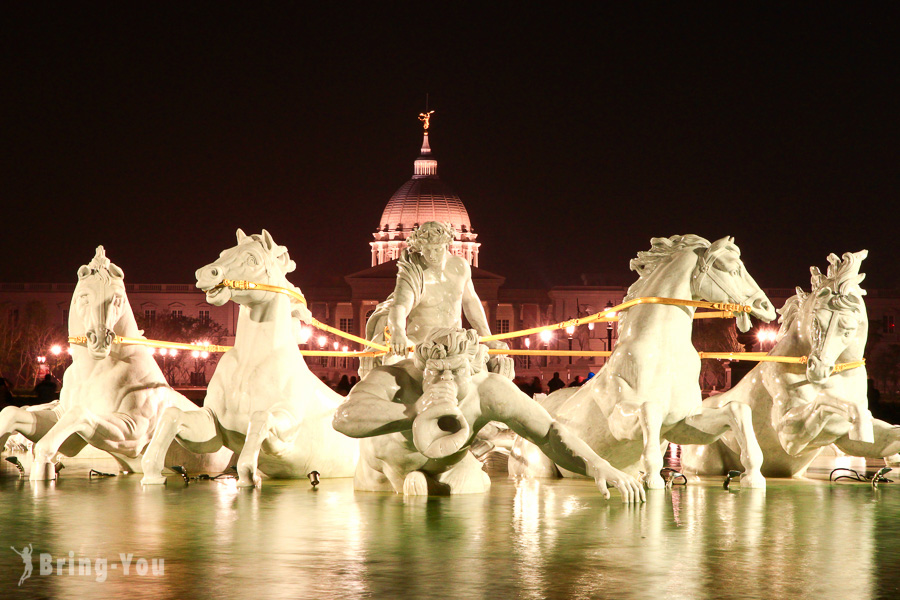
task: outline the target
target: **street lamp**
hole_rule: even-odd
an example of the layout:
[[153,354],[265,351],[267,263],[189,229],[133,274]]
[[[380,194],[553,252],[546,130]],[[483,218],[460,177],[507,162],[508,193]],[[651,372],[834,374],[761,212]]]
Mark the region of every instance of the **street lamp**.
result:
[[756,337],[760,344],[760,349],[763,351],[767,351],[766,344],[771,344],[768,349],[771,350],[776,340],[777,334],[777,330],[770,328],[763,328],[758,330]]
[[[545,348],[549,350],[549,346],[551,341],[553,337],[553,333],[549,330],[542,330],[539,335],[541,341],[545,344]],[[549,357],[545,355],[544,360],[544,367],[547,367],[549,362]]]
[[[613,325],[612,321],[607,321],[607,351],[611,352],[612,346],[612,339]],[[611,318],[615,316],[615,312],[611,310],[614,306],[611,301],[608,301],[606,306],[607,312],[605,316]]]
[[[569,325],[565,330],[568,336],[568,350],[570,353],[573,349],[573,336],[575,329],[574,325]],[[569,355],[569,360],[568,361],[571,366],[572,363],[572,357],[573,356]]]

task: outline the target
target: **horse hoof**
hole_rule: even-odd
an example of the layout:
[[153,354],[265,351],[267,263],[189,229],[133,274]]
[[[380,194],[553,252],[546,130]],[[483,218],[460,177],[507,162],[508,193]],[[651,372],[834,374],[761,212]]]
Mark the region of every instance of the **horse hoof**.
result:
[[166,477],[159,475],[149,475],[145,474],[141,480],[141,485],[162,485],[166,483]]
[[766,479],[758,472],[754,474],[743,474],[740,480],[740,484],[742,488],[753,489],[766,489]]
[[29,478],[30,481],[48,481],[56,479],[55,465],[48,461],[40,461],[38,458],[33,462]]
[[237,487],[242,488],[261,487],[261,479],[258,475],[252,476],[254,477],[246,476],[239,477],[237,484]]
[[424,474],[418,471],[415,471],[408,474],[404,480],[403,491],[404,495],[428,495],[428,488],[426,478]]
[[644,478],[648,489],[665,489],[666,485],[664,480],[661,476],[657,475]]

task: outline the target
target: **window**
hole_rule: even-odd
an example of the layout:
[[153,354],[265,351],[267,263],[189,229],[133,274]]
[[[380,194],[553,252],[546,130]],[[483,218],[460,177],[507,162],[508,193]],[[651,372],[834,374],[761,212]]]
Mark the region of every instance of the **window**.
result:
[[895,330],[895,324],[893,315],[883,315],[883,333],[888,334],[893,334]]
[[147,324],[152,325],[155,321],[155,317],[156,313],[155,309],[145,309],[144,313],[144,317]]
[[9,309],[8,318],[8,325],[11,327],[16,327],[19,322],[19,308]]
[[510,319],[497,319],[493,333],[500,334],[505,333],[509,333],[510,329]]
[[354,318],[339,318],[339,329],[345,332],[352,333],[354,325]]
[[180,318],[183,317],[183,310],[179,309],[175,310],[171,311],[172,316],[176,318]]
[[199,310],[199,319],[201,323],[205,325],[209,324],[210,320],[210,310]]

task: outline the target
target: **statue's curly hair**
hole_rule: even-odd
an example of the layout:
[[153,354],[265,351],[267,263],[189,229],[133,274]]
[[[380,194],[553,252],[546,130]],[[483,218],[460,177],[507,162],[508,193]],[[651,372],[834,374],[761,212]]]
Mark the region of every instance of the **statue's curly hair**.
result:
[[414,229],[410,234],[406,241],[408,245],[413,251],[417,252],[421,251],[422,246],[426,244],[443,244],[448,245],[456,238],[456,232],[452,227],[450,223],[445,223],[434,221],[429,221]]
[[431,332],[425,340],[416,346],[414,353],[414,359],[417,366],[423,368],[428,360],[441,360],[458,356],[463,356],[467,357],[475,373],[482,371],[487,360],[487,347],[479,343],[479,335],[474,329],[467,330],[456,328],[438,328]]

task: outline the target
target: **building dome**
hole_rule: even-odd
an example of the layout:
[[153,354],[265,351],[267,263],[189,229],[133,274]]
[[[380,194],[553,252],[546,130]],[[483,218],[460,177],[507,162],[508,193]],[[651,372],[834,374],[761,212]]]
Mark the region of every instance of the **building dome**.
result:
[[399,258],[400,251],[407,246],[405,240],[416,227],[430,221],[449,222],[457,234],[450,248],[451,253],[464,257],[470,265],[478,266],[479,243],[475,242],[477,235],[473,232],[468,213],[460,198],[437,176],[437,162],[432,155],[428,135],[428,113],[423,120],[425,124],[423,143],[419,157],[414,161],[414,176],[395,192],[385,207],[377,230],[373,235],[375,241],[370,243],[372,250],[372,266]]
[[394,193],[384,210],[379,227],[384,231],[394,231],[401,230],[407,234],[420,224],[431,221],[449,222],[456,231],[461,232],[471,230],[471,223],[467,212],[461,200],[448,185],[435,175],[410,179]]

